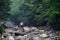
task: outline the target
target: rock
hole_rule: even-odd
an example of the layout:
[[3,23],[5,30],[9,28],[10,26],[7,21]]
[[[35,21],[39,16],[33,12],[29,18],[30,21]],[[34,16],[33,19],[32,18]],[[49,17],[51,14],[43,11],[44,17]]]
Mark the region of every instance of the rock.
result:
[[38,36],[34,36],[33,39],[34,40],[40,40]]
[[18,36],[17,39],[21,40],[25,40],[27,38],[24,36]]
[[39,36],[44,38],[49,36],[48,35],[43,33],[44,34],[42,34]]
[[44,32],[44,30],[39,30],[40,32]]
[[50,38],[44,38],[41,40],[53,40]]
[[23,27],[25,32],[29,32],[30,30],[30,28],[28,27]]
[[38,28],[34,27],[31,27],[30,30],[36,30]]

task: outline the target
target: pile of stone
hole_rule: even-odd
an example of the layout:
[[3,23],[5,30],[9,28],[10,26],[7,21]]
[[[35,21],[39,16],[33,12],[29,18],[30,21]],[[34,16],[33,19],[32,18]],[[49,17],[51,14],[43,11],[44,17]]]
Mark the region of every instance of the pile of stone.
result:
[[[28,26],[24,27],[24,32],[20,32],[20,30],[16,31],[13,31],[15,33],[19,33],[20,35],[16,37],[15,36],[15,40],[59,40],[60,36],[59,38],[60,35],[58,35],[58,32],[50,31],[52,30],[46,30],[45,28],[45,30],[41,28],[42,29],[39,29],[35,27],[26,27]],[[10,30],[8,29],[7,32],[11,31],[10,32],[12,31]]]
[[57,36],[56,33],[55,33],[51,31],[39,30],[37,31],[32,32],[27,35],[26,40],[57,40],[59,38],[57,33]]

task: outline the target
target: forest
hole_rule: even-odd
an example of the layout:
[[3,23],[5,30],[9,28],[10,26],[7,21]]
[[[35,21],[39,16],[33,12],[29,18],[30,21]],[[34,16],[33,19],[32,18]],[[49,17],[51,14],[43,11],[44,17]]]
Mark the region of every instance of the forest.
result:
[[[2,26],[2,22],[6,21],[10,21],[16,23],[14,24],[19,25],[20,22],[24,22],[26,24],[24,25],[31,26],[36,26],[37,27],[42,26],[40,27],[45,26],[51,26],[51,28],[53,28],[55,30],[60,30],[60,0],[0,0],[0,26],[1,28],[0,28],[0,32],[2,32],[4,30],[1,29],[2,27],[1,24]],[[1,33],[1,34],[2,34],[3,33]],[[2,30],[2,31],[1,31],[1,30]]]

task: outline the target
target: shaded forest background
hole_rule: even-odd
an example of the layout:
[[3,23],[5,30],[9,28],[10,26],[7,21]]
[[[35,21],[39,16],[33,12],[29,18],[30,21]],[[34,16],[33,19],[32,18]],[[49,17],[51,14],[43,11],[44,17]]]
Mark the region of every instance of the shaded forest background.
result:
[[7,21],[11,21],[15,23],[17,25],[19,25],[20,22],[24,22],[26,24],[24,25],[31,26],[37,26],[35,27],[44,26],[51,26],[51,28],[53,28],[55,30],[60,30],[60,0],[0,0],[0,26],[2,22]]

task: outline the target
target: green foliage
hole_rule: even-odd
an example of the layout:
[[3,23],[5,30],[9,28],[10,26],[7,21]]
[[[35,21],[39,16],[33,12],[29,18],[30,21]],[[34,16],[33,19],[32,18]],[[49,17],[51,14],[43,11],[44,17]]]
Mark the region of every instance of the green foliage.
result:
[[[57,20],[56,19],[56,15],[60,15],[60,1],[58,0],[25,0],[19,7],[19,12],[15,13],[17,12],[13,12],[16,14],[14,20],[12,17],[13,21],[16,20],[16,22],[19,21],[23,21],[28,24],[30,23],[31,25],[31,23],[37,25],[37,24],[40,25],[42,23],[48,24],[46,23],[52,24],[56,22]],[[13,15],[12,14],[12,16],[13,16]]]
[[0,25],[0,33],[2,36],[3,32],[3,26]]
[[19,6],[21,6],[24,2],[24,0],[11,0],[12,2],[11,6],[10,4],[11,10],[10,11],[12,15],[15,15],[15,13],[19,13]]
[[0,0],[0,21],[7,20],[8,16],[10,15],[9,12],[10,9],[9,4],[10,0]]
[[[34,18],[35,21],[37,21],[36,23],[39,23],[40,22],[41,23],[41,22],[44,22],[44,21],[51,24],[55,23],[57,20],[56,20],[56,13],[58,15],[60,14],[60,9],[59,8],[60,8],[59,6],[60,6],[59,0],[55,0],[54,2],[53,0],[43,0],[43,2],[42,3],[40,3],[34,6],[35,8],[30,9],[34,12],[35,17]],[[34,9],[33,11],[32,9]],[[34,5],[34,4],[33,4]],[[39,13],[39,14],[38,13]],[[37,14],[38,14],[38,15]]]

